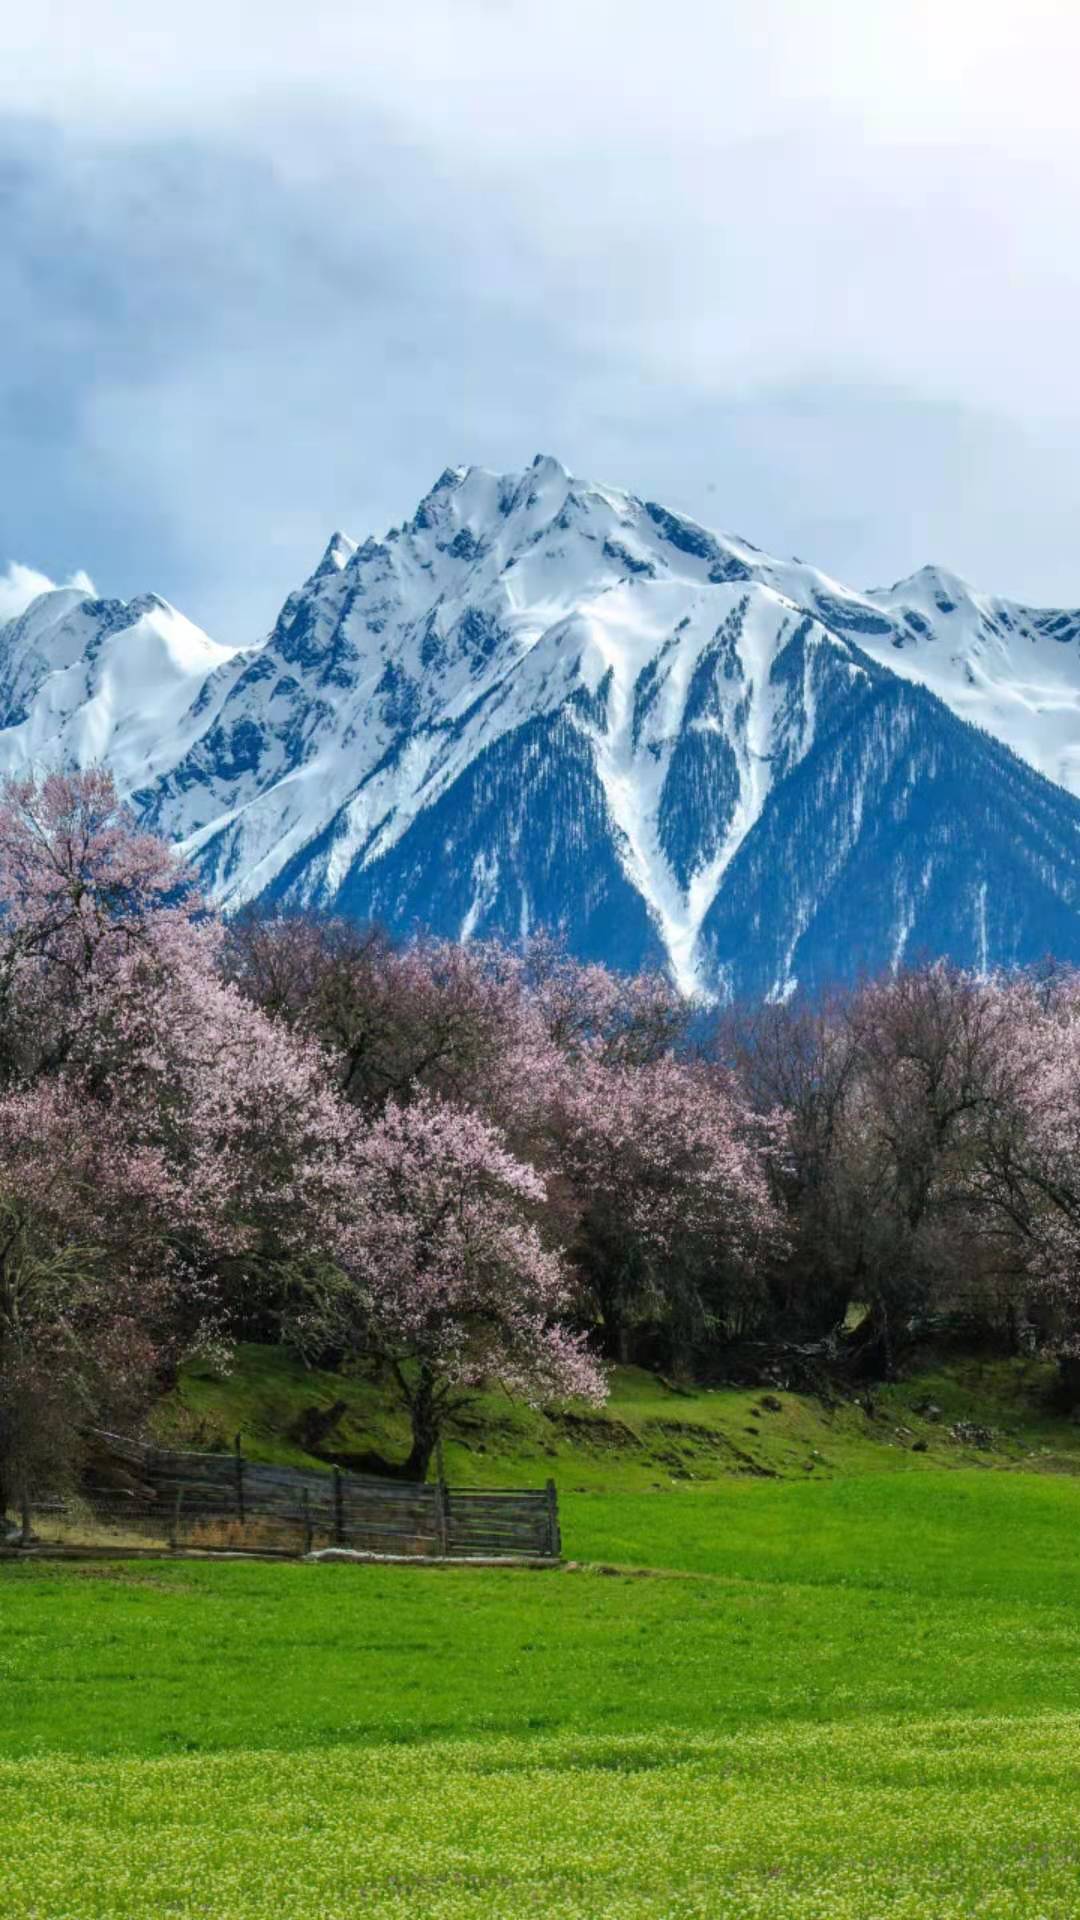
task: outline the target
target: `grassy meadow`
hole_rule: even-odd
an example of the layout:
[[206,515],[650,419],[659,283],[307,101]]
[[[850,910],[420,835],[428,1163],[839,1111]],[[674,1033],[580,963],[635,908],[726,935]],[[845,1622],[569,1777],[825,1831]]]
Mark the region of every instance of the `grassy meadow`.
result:
[[[753,1393],[682,1397],[639,1375],[622,1378],[602,1431],[584,1436],[502,1407],[453,1443],[475,1477],[528,1479],[545,1460],[560,1480],[567,1568],[548,1572],[152,1561],[0,1567],[0,1912],[9,1920],[213,1915],[218,1920],[344,1920],[345,1915],[540,1916],[829,1920],[1073,1920],[1080,1907],[1080,1496],[1072,1429],[1054,1425],[1035,1374],[973,1367],[900,1388],[872,1416],[849,1406],[831,1413],[783,1394],[771,1415]],[[240,1398],[254,1451],[257,1406],[310,1390],[249,1355],[233,1384],[188,1381],[165,1420],[190,1420],[234,1419]],[[948,1441],[947,1422],[981,1414],[996,1431],[990,1451]],[[916,1402],[942,1408],[923,1454]],[[352,1424],[371,1435],[392,1416],[359,1407]],[[756,1447],[752,1462],[733,1460],[723,1439]],[[294,1446],[281,1419],[267,1445]]]

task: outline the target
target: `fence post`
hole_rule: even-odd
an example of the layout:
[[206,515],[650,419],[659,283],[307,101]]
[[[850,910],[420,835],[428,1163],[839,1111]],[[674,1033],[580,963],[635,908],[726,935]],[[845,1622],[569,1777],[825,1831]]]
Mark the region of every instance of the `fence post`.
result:
[[179,1546],[180,1525],[183,1497],[183,1488],[179,1487],[176,1493],[168,1545],[171,1551],[177,1551]]
[[305,1556],[310,1555],[312,1551],[313,1535],[311,1516],[309,1491],[305,1485],[302,1492],[303,1525],[304,1545],[303,1550]]
[[333,1469],[334,1538],[336,1545],[340,1546],[344,1544],[345,1536],[343,1487],[341,1469],[335,1465]]
[[28,1492],[24,1484],[21,1490],[20,1499],[20,1513],[21,1525],[20,1546],[27,1547],[32,1543],[32,1529],[30,1503]]
[[245,1522],[244,1473],[244,1463],[241,1451],[241,1435],[238,1431],[235,1437],[234,1446],[237,1506],[238,1516],[242,1526]]
[[557,1494],[554,1480],[549,1478],[546,1483],[548,1534],[548,1552],[554,1557],[561,1555],[561,1537],[558,1519]]
[[449,1553],[449,1488],[441,1478],[434,1483],[434,1509],[436,1528],[436,1548],[440,1557],[447,1558]]

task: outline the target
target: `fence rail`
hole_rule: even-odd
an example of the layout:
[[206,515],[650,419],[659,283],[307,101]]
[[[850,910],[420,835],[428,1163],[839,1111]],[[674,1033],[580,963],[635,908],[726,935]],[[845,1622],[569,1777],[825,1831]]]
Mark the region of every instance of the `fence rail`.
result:
[[407,1483],[330,1470],[276,1467],[248,1461],[238,1445],[231,1454],[203,1454],[151,1447],[122,1435],[97,1434],[95,1481],[82,1502],[61,1506],[32,1502],[30,1518],[35,1532],[73,1535],[98,1529],[114,1539],[179,1546],[293,1552],[338,1546],[384,1556],[459,1558],[558,1558],[561,1548],[556,1491],[551,1480],[544,1489],[454,1489],[442,1483]]

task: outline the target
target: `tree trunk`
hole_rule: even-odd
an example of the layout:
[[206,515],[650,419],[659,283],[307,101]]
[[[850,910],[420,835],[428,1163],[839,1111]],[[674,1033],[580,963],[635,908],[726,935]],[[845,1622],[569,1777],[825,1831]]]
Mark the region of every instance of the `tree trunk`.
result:
[[596,1292],[601,1318],[599,1333],[600,1344],[605,1357],[621,1365],[627,1364],[630,1342],[630,1331],[621,1292],[617,1287],[603,1288],[597,1286]]
[[881,1344],[883,1367],[883,1376],[886,1381],[892,1381],[895,1375],[895,1365],[891,1326],[887,1307],[882,1302],[880,1310]]
[[408,1399],[412,1431],[412,1447],[402,1470],[404,1479],[425,1482],[433,1453],[441,1435],[442,1413],[436,1399],[434,1376],[427,1367],[422,1366],[416,1386]]
[[1058,1398],[1063,1409],[1069,1412],[1075,1412],[1080,1403],[1080,1358],[1072,1354],[1058,1354],[1059,1385]]

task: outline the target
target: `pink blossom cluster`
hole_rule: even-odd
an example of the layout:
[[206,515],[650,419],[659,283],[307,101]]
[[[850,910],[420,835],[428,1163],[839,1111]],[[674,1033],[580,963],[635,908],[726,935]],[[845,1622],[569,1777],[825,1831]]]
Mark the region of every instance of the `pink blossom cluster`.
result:
[[533,1216],[546,1198],[543,1178],[509,1151],[498,1129],[476,1112],[422,1091],[406,1106],[392,1100],[372,1126],[360,1135],[356,1155],[358,1206],[345,1239],[344,1258],[356,1279],[381,1346],[397,1358],[414,1360],[451,1385],[472,1385],[495,1378],[512,1392],[533,1400],[574,1395],[603,1398],[603,1377],[581,1333],[570,1332],[563,1321],[573,1304],[570,1276],[561,1255],[547,1246]]

